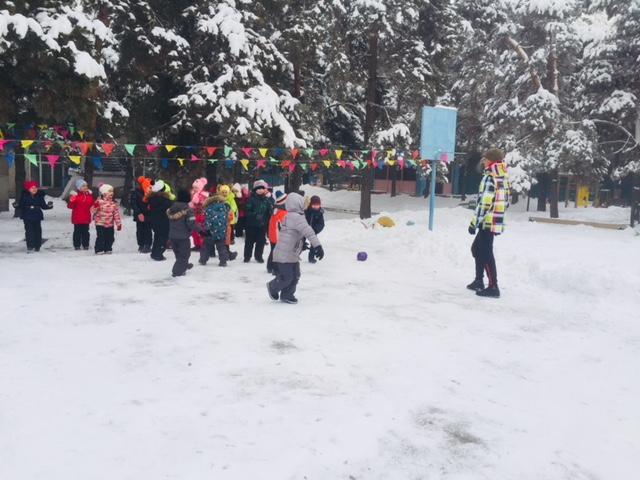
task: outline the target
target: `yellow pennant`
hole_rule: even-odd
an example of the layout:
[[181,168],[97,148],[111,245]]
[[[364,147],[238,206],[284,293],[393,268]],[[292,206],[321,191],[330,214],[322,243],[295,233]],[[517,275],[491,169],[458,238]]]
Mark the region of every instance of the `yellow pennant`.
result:
[[28,150],[30,147],[34,142],[33,140],[22,140],[21,143],[22,148],[26,150]]
[[335,154],[337,159],[340,160],[342,156],[343,152],[343,150],[335,150]]
[[260,148],[259,151],[262,158],[266,158],[268,154],[268,148]]
[[245,170],[248,170],[248,166],[250,162],[250,160],[246,159],[241,159],[240,162]]
[[81,139],[84,139],[85,133],[85,131],[83,130],[78,130],[78,133]]
[[324,160],[323,163],[327,168],[331,166],[331,161],[329,160]]
[[392,149],[387,151],[387,157],[391,157],[395,155],[396,151],[395,149]]
[[79,165],[81,162],[81,156],[75,155],[70,155],[69,157],[70,161],[77,165]]
[[183,158],[179,158],[177,159],[181,167],[185,166],[184,165],[185,160]]
[[38,125],[38,127],[41,131],[42,130],[48,129],[48,125],[46,124],[42,124]]
[[393,166],[395,165],[396,161],[394,160],[389,160],[387,161],[388,165]]
[[176,148],[178,147],[175,145],[165,145],[165,147],[168,153],[169,152],[170,152]]

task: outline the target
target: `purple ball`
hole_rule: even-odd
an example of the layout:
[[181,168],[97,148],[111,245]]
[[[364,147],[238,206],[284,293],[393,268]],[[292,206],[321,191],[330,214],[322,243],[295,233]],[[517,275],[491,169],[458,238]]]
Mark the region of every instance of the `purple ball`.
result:
[[359,252],[357,255],[357,260],[363,262],[367,260],[368,256],[366,252]]

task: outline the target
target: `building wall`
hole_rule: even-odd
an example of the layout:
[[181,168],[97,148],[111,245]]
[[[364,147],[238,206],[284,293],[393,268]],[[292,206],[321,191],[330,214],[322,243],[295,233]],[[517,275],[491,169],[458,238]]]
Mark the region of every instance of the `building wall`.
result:
[[[415,180],[411,181],[402,181],[398,180],[396,183],[396,190],[398,194],[405,194],[416,195],[416,184]],[[384,179],[376,179],[374,185],[374,191],[380,191],[386,193],[391,193],[392,187],[392,181]]]

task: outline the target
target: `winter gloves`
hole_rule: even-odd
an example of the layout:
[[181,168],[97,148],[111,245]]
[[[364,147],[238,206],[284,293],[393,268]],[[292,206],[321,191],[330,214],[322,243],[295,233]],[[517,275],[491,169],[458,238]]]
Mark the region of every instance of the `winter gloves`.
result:
[[319,246],[314,248],[314,255],[318,260],[322,260],[324,257],[324,251],[322,246],[321,245]]

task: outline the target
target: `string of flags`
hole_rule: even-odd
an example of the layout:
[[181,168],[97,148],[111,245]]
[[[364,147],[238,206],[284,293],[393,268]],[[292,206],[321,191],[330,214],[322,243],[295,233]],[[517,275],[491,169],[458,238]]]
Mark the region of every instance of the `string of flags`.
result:
[[[67,140],[62,135],[62,139],[29,140],[25,139],[20,140],[0,138],[0,152],[4,153],[11,168],[17,155],[21,155],[35,166],[46,160],[53,168],[60,162],[79,165],[84,161],[91,160],[95,168],[99,170],[103,168],[103,159],[108,158],[114,160],[151,160],[160,161],[161,166],[166,169],[171,161],[177,161],[180,167],[196,162],[209,163],[223,162],[229,169],[239,162],[244,170],[248,171],[251,165],[258,169],[276,165],[293,173],[298,166],[304,171],[335,167],[354,171],[369,167],[382,169],[387,166],[396,166],[401,169],[408,168],[424,167],[427,160],[421,160],[419,150],[407,151],[392,149],[373,149],[351,150],[340,148],[319,148],[249,147],[176,145],[172,144],[118,144],[111,142],[91,142],[82,140]],[[15,150],[18,146],[22,148],[24,153],[17,154]]]

